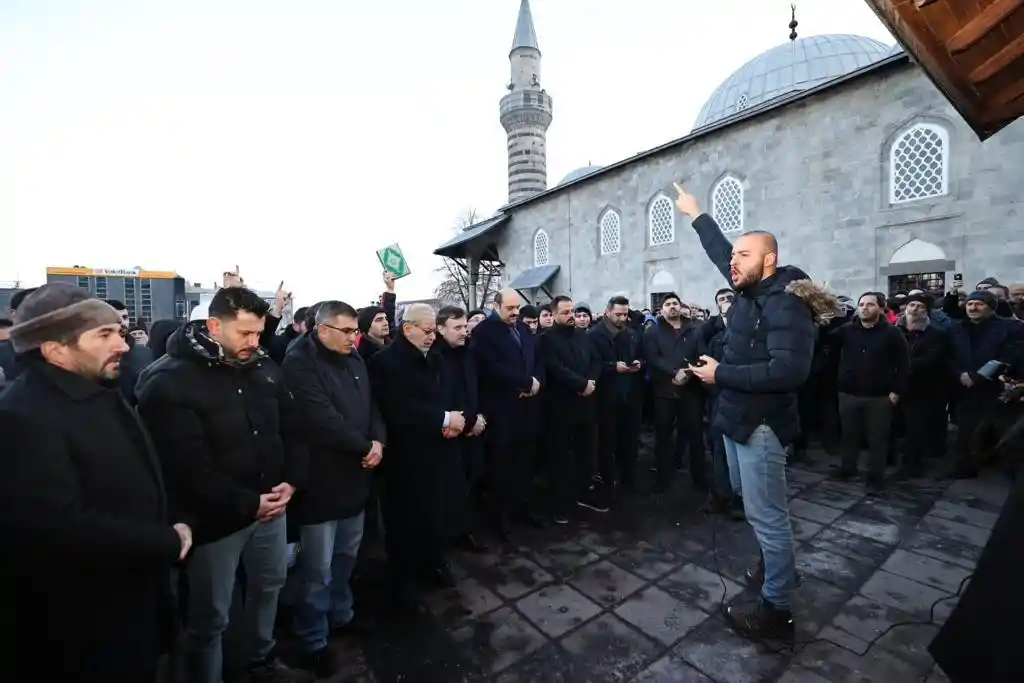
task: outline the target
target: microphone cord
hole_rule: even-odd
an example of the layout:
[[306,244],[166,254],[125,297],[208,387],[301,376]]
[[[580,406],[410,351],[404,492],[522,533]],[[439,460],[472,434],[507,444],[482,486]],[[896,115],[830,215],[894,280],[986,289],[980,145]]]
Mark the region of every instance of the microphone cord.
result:
[[[941,603],[960,597],[968,582],[973,576],[973,571],[961,581],[955,595],[941,597],[931,604],[928,620],[906,620],[891,624],[880,633],[867,642],[866,648],[860,653],[818,636],[808,640],[799,640],[795,639],[780,647],[772,644],[769,640],[746,634],[739,634],[743,637],[778,655],[796,655],[808,646],[820,642],[845,649],[860,657],[865,657],[881,639],[896,629],[902,627],[940,625],[935,622],[935,610]],[[714,570],[720,581],[722,588],[719,610],[724,617],[727,612],[728,587],[721,566],[718,554],[717,539],[718,515],[711,514],[712,519],[711,534],[711,543],[712,557],[715,564]],[[921,679],[922,683],[926,683],[931,673],[930,668]]]

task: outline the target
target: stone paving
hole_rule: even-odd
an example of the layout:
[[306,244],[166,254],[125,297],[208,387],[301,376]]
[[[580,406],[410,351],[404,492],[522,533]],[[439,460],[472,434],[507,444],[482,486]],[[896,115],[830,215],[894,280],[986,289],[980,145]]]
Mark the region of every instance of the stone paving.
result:
[[[972,570],[1010,487],[999,478],[943,483],[923,480],[887,490],[880,498],[866,498],[862,484],[830,482],[825,454],[818,454],[810,463],[789,468],[791,512],[798,545],[798,568],[803,578],[795,608],[798,632],[795,652],[780,652],[740,639],[729,630],[720,614],[721,605],[754,598],[743,586],[742,571],[757,559],[757,546],[748,525],[695,513],[701,502],[681,484],[670,496],[636,496],[606,515],[582,511],[569,525],[522,533],[511,543],[486,555],[456,554],[454,562],[459,581],[456,588],[423,595],[421,614],[399,619],[379,613],[380,629],[363,644],[337,643],[353,666],[335,681],[501,683],[761,683],[937,683],[948,680],[935,667],[925,648],[938,629],[936,625],[904,625],[889,632],[865,655],[869,641],[896,622],[943,622],[955,604],[955,594]],[[369,561],[360,570],[357,608],[372,612],[381,567]]]

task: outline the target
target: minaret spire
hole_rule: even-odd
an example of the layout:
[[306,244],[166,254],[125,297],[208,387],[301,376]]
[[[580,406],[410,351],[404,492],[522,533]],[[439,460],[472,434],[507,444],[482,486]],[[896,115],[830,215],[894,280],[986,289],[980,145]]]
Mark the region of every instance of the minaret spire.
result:
[[500,121],[507,134],[508,164],[508,190],[510,203],[547,190],[546,161],[546,132],[554,117],[552,99],[541,86],[541,54],[528,0],[521,0],[512,48],[509,54],[511,79],[507,87],[508,92],[500,101]]
[[521,0],[521,2],[512,48],[513,51],[519,48],[531,48],[539,51],[539,47],[529,4],[529,0]]

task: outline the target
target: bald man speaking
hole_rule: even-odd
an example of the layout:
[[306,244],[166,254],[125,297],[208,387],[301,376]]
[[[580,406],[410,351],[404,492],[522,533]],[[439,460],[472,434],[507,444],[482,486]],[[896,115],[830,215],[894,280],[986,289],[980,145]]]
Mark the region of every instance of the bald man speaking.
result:
[[678,210],[692,218],[694,228],[709,258],[738,293],[731,310],[724,357],[720,363],[706,355],[690,371],[704,383],[718,385],[719,397],[713,424],[723,433],[732,486],[742,495],[746,516],[761,546],[761,561],[746,573],[751,588],[760,590],[760,599],[753,604],[728,607],[725,616],[734,630],[749,638],[793,640],[792,600],[796,585],[794,539],[788,510],[785,446],[800,433],[796,393],[810,373],[815,337],[815,304],[825,312],[829,295],[814,286],[803,271],[791,266],[778,267],[778,243],[772,234],[760,231],[747,232],[731,244],[712,217],[701,211],[694,197],[676,184]]

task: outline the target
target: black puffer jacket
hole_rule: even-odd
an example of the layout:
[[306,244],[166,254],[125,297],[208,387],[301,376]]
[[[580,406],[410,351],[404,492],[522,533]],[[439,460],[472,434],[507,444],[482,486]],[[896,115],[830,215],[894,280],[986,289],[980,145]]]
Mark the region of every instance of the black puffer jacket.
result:
[[[768,425],[782,444],[787,444],[800,433],[796,393],[810,373],[815,341],[815,313],[824,316],[835,312],[835,299],[812,284],[804,271],[792,266],[782,266],[771,276],[738,292],[731,311],[723,358],[714,378],[720,394],[713,424],[732,440],[744,444],[759,426]],[[708,256],[725,278],[730,279],[731,242],[723,236],[714,219],[703,213],[694,220],[693,225]]]
[[280,369],[262,350],[243,365],[230,364],[220,359],[219,348],[206,334],[205,321],[196,321],[183,326],[168,339],[167,354],[144,370],[136,388],[139,413],[151,433],[163,466],[170,507],[181,510],[192,523],[196,544],[218,540],[254,522],[262,493],[285,481],[302,490],[309,452],[293,396],[286,387]]
[[370,493],[373,470],[362,467],[362,460],[369,453],[373,440],[385,444],[384,424],[373,398],[369,376],[363,361],[357,354],[343,355],[327,350],[312,332],[299,337],[286,357],[283,366],[284,377],[302,415],[310,451],[307,486],[296,494],[295,502],[289,509],[289,523],[301,525],[314,524],[356,516],[363,511]]

